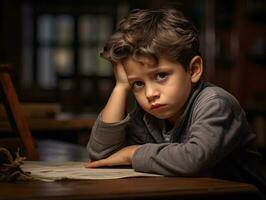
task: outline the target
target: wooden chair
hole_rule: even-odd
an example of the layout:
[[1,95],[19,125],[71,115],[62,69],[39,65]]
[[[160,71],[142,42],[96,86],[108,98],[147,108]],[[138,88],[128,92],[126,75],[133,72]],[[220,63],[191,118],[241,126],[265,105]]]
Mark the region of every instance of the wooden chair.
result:
[[38,160],[38,155],[36,147],[27,122],[25,117],[22,111],[21,106],[11,79],[10,73],[12,69],[11,65],[5,64],[0,64],[0,94],[1,94],[0,98],[1,98],[3,102],[8,116],[9,122],[13,129],[19,136],[26,151],[30,160]]

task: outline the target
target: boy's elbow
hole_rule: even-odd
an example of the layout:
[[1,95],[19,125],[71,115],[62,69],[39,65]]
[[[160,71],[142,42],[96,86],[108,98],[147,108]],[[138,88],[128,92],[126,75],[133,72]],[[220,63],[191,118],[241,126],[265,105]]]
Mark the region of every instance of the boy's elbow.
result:
[[102,152],[99,152],[92,149],[94,148],[91,148],[91,147],[88,143],[87,148],[88,156],[89,160],[93,161],[95,160],[99,160],[104,158],[104,156]]
[[183,160],[182,165],[179,161],[178,163],[173,171],[174,171],[175,175],[179,175],[187,177],[196,176],[200,175],[204,169],[208,168],[208,162],[204,159],[194,158],[192,159],[191,157],[188,159]]
[[199,167],[195,166],[193,166],[187,165],[186,167],[182,166],[183,167],[172,166],[171,168],[167,167],[163,167],[157,168],[152,169],[151,172],[153,172],[166,176],[174,176],[187,177],[191,177],[198,176],[199,174],[201,169]]
[[201,170],[201,168],[195,165],[194,166],[190,166],[185,169],[184,170],[182,173],[183,176],[191,177],[193,176],[197,176]]
[[184,161],[183,162],[182,164],[173,162],[169,163],[162,163],[159,165],[153,165],[153,169],[150,171],[154,172],[167,176],[174,176],[189,177],[198,176],[201,172],[203,168],[202,163],[193,162],[187,161],[188,162]]
[[205,156],[204,160],[201,156],[201,158],[196,158],[187,160],[186,164],[184,165],[187,166],[183,168],[183,175],[186,176],[197,176],[202,173],[203,170],[208,168],[209,166],[208,162]]
[[87,146],[87,150],[89,159],[93,161],[98,160],[100,160],[106,158],[111,155],[116,151],[116,148],[110,148],[112,147],[107,148],[103,149],[105,148],[98,149],[93,146],[92,146],[88,144]]
[[87,150],[89,159],[92,160],[98,160],[106,158],[111,155],[115,152],[119,150],[125,146],[125,144],[123,142],[112,146],[107,146],[107,147],[100,145],[93,145],[89,143],[87,145]]

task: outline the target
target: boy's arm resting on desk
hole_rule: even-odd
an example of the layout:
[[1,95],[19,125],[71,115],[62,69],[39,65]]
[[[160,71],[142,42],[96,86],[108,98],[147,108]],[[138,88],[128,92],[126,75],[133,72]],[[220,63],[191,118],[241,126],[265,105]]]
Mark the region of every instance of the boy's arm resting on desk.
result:
[[[231,149],[237,146],[236,144],[239,140],[236,128],[231,128],[235,122],[231,120],[227,128],[224,127],[231,115],[233,114],[224,101],[215,99],[212,103],[208,103],[208,109],[199,110],[196,116],[195,121],[191,127],[190,126],[191,135],[186,143],[171,143],[153,144],[151,143],[145,144],[136,149],[132,158],[132,165],[135,170],[145,172],[153,172],[165,175],[193,175],[199,171],[203,166],[207,167],[223,156],[232,151]],[[89,153],[93,160],[104,159],[123,147],[122,142],[125,146],[125,128],[129,121],[130,116],[128,116],[121,122],[111,124],[102,122],[99,116],[93,129],[91,137],[88,146]],[[117,151],[118,154],[126,152],[124,151]],[[225,134],[228,130],[227,136],[225,139]],[[221,110],[221,106],[225,110]]]
[[125,165],[131,165],[132,163],[132,159],[135,152],[140,146],[141,145],[130,145],[132,146],[127,146],[121,149],[110,156],[104,159],[102,159],[95,161],[89,161],[85,163],[85,167],[91,168],[98,167],[110,166]]
[[126,118],[119,122],[113,123],[107,123],[103,122],[101,118],[101,114],[100,114],[97,119],[93,127],[91,134],[90,139],[87,145],[87,150],[89,154],[90,159],[93,160],[97,160],[105,158],[109,156],[118,150],[126,146],[126,138],[125,128],[129,122],[131,116],[127,115]]
[[[253,140],[252,136],[246,135],[248,128],[246,123],[242,123],[245,117],[242,110],[233,108],[231,104],[226,100],[222,98],[209,99],[201,106],[193,111],[194,115],[189,131],[189,138],[184,143],[163,143],[159,144],[149,143],[138,146],[131,146],[127,147],[120,145],[123,140],[123,145],[126,145],[124,132],[126,126],[129,122],[127,118],[114,126],[119,134],[113,137],[109,137],[108,141],[105,141],[108,145],[97,142],[98,140],[104,142],[98,137],[102,135],[102,139],[107,139],[105,131],[109,131],[113,134],[114,129],[110,130],[110,124],[101,124],[101,128],[104,133],[98,135],[93,140],[97,145],[102,146],[102,152],[99,147],[95,153],[103,155],[102,157],[99,156],[96,160],[109,157],[102,162],[94,167],[110,165],[129,164],[124,162],[124,157],[131,156],[130,160],[133,168],[137,171],[156,173],[164,175],[170,175],[190,176],[199,175],[210,170],[216,164],[234,151],[243,147],[244,143],[244,138],[248,140]],[[106,129],[102,129],[105,125]],[[95,147],[96,144],[91,145]]]
[[198,175],[205,171],[209,171],[212,167],[235,150],[241,148],[243,138],[247,137],[244,130],[248,128],[242,121],[244,118],[244,114],[240,110],[236,112],[225,99],[209,99],[207,104],[205,104],[199,109],[194,110],[195,114],[189,129],[189,134],[190,136],[186,142],[182,143],[145,144],[138,148],[133,157],[132,164],[133,168],[137,171],[158,173],[164,175],[172,175],[189,176]]
[[126,137],[125,128],[129,119],[128,115],[125,119],[126,107],[126,103],[127,97],[130,87],[123,65],[120,63],[114,63],[114,72],[116,80],[116,84],[109,98],[107,103],[102,111],[99,116],[92,130],[91,136],[87,147],[89,154],[91,160],[97,160],[105,158],[113,153],[118,150],[125,146]]

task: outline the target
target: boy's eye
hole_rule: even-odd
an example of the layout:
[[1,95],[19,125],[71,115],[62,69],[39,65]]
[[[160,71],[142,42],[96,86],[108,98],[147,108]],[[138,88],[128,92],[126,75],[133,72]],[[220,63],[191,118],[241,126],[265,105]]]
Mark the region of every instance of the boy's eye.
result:
[[166,79],[168,75],[167,74],[167,73],[162,72],[157,74],[156,73],[156,78],[155,76],[156,80],[161,81]]
[[145,85],[144,84],[142,81],[136,81],[132,84],[133,88],[137,89],[140,88],[141,88]]

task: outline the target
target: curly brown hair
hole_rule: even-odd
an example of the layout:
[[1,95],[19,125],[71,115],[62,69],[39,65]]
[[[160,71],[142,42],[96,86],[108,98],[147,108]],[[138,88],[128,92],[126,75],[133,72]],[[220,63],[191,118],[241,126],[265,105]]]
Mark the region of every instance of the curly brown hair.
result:
[[101,52],[101,56],[113,63],[122,62],[126,59],[132,56],[133,58],[137,59],[141,57],[153,57],[157,62],[159,57],[163,57],[172,61],[179,61],[184,67],[186,69],[191,59],[196,55],[200,55],[199,48],[198,32],[194,25],[188,19],[184,17],[183,13],[175,9],[169,8],[163,8],[161,9],[156,9],[134,10],[126,17],[120,21],[116,30],[104,47],[103,52]]

